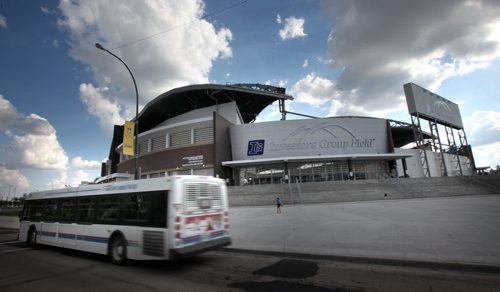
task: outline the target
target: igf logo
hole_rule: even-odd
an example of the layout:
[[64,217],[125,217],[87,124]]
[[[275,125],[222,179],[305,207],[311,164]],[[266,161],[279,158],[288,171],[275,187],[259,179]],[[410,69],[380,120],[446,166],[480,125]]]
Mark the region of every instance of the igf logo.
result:
[[252,140],[248,142],[248,148],[247,155],[249,156],[258,155],[262,155],[264,152],[264,146],[265,140]]

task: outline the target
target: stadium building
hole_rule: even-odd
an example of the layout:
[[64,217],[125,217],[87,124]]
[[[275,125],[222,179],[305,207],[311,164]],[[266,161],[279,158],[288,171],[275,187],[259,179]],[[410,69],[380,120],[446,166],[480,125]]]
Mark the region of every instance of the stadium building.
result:
[[[231,185],[256,184],[275,184],[290,180],[294,182],[312,182],[375,179],[395,177],[412,177],[469,175],[474,171],[473,158],[462,127],[460,114],[455,104],[410,82],[404,86],[412,124],[379,118],[352,116],[316,118],[286,111],[286,102],[294,99],[283,88],[257,84],[218,85],[214,84],[194,85],[173,89],[157,97],[146,105],[138,117],[138,177],[143,178],[180,174],[209,175],[223,178]],[[123,126],[115,126],[108,161],[103,164],[101,182],[133,178],[136,160],[133,156],[123,155]],[[257,116],[267,107],[274,103],[278,104],[281,120],[255,123]],[[302,119],[286,119],[291,114],[302,116]],[[423,129],[427,121],[429,130]]]

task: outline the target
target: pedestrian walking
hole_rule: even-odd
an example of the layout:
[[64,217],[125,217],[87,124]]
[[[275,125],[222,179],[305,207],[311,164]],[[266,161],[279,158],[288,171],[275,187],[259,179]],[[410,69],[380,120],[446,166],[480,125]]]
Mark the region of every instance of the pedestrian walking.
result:
[[276,203],[277,209],[277,213],[282,213],[281,211],[281,207],[283,204],[280,198],[278,197],[277,196]]

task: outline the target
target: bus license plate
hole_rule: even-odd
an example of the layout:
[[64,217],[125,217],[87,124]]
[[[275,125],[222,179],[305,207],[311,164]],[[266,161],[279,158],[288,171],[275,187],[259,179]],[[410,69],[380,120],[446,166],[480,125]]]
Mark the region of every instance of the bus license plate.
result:
[[210,199],[200,199],[199,202],[199,207],[202,209],[208,209],[212,206],[211,205]]

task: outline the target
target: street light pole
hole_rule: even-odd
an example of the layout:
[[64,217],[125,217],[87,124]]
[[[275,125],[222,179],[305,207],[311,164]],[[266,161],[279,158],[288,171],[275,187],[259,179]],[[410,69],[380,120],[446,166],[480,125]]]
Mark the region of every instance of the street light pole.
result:
[[138,166],[138,129],[139,131],[138,125],[139,121],[138,120],[138,114],[139,98],[138,91],[135,79],[130,69],[124,61],[116,55],[107,49],[104,48],[101,44],[97,43],[95,43],[96,48],[105,51],[110,54],[121,62],[126,68],[130,74],[132,78],[135,89],[136,97],[136,105],[135,126],[135,134],[134,155],[134,178],[135,180],[139,179]]

